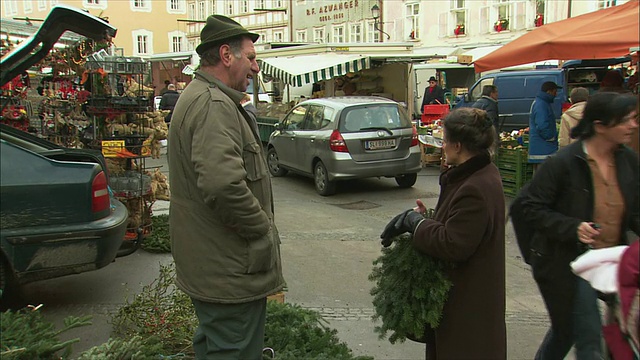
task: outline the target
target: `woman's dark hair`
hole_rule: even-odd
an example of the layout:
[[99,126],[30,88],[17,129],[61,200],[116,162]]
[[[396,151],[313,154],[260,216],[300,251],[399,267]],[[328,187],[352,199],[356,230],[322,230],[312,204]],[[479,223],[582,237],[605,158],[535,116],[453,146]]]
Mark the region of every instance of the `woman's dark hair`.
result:
[[587,101],[583,112],[583,116],[578,125],[571,130],[571,138],[588,139],[595,135],[595,130],[594,126],[596,121],[605,126],[612,127],[621,123],[625,116],[637,109],[637,99],[634,95],[612,92],[600,92],[591,96]]
[[486,151],[493,152],[496,142],[497,133],[491,121],[484,110],[473,108],[462,108],[451,112],[444,120],[445,140],[451,143],[458,142],[471,153],[478,154]]

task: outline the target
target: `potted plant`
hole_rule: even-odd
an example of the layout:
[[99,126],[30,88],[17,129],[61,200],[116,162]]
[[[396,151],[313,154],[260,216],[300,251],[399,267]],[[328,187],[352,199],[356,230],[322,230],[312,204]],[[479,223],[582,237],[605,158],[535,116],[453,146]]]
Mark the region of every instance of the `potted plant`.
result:
[[537,13],[535,18],[534,23],[535,27],[539,27],[543,25],[544,23],[544,15],[541,13]]
[[508,30],[509,24],[509,23],[508,19],[504,18],[499,18],[494,24],[494,30],[497,32],[502,32],[500,31]]
[[465,35],[465,25],[463,24],[458,24],[454,30],[454,35],[455,33],[456,37],[460,35]]

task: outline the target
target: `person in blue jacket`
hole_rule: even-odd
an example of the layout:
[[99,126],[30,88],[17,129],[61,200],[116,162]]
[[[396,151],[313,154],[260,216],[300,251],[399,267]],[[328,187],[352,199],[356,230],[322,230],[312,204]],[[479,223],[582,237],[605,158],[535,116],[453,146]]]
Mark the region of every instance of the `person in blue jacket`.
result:
[[556,123],[555,115],[552,108],[552,103],[557,95],[557,91],[560,87],[555,82],[549,81],[542,84],[541,89],[532,105],[529,123],[529,147],[528,162],[535,165],[544,162],[547,157],[557,152],[558,148],[558,133]]

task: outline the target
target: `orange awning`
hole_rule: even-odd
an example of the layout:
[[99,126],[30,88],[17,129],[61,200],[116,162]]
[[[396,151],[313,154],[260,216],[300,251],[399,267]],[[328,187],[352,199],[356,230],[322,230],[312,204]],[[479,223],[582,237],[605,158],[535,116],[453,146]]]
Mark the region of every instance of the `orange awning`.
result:
[[589,13],[579,16],[544,25],[514,40],[495,51],[477,60],[474,64],[476,72],[498,69],[516,65],[546,60],[601,59],[620,57],[630,53],[630,48],[637,48],[640,42],[639,35],[640,30],[639,23],[639,0],[631,0],[625,4]]

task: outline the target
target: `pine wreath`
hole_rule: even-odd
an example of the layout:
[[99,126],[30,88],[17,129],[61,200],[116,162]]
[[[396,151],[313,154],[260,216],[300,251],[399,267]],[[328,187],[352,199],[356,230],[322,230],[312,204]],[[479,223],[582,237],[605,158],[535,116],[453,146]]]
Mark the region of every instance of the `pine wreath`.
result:
[[382,324],[375,326],[374,331],[379,334],[380,339],[384,338],[388,332],[393,332],[389,337],[390,343],[403,342],[407,339],[421,339],[425,334],[425,325],[429,325],[433,329],[437,328],[441,319],[443,307],[447,300],[449,290],[452,284],[443,273],[445,269],[451,267],[449,263],[420,253],[412,247],[411,234],[404,234],[395,238],[392,246],[382,249],[382,255],[373,262],[374,268],[368,279],[376,283],[370,293],[374,296],[373,302],[374,310],[373,320],[382,320]]

